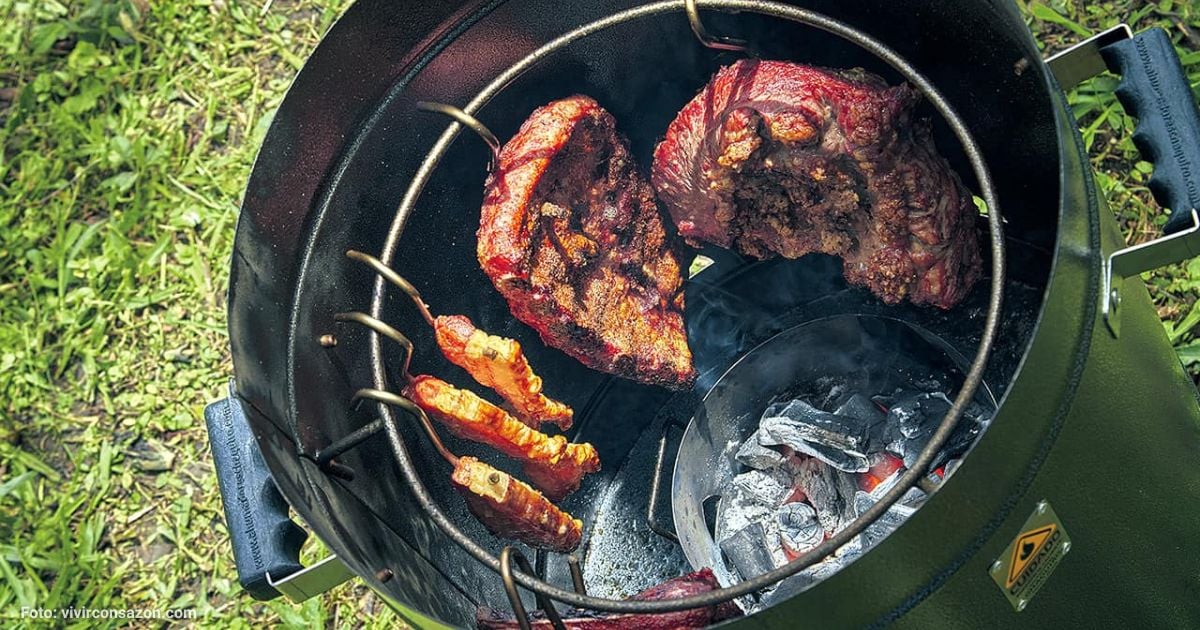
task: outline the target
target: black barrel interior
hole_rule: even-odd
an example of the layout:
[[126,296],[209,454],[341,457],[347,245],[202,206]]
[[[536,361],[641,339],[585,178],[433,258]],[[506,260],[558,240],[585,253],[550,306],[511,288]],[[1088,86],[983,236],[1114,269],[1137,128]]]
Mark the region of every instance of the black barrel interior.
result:
[[[348,248],[377,254],[408,182],[449,120],[415,108],[417,100],[463,105],[506,66],[563,32],[636,2],[566,3],[533,0],[495,3],[460,11],[454,23],[432,31],[424,49],[384,94],[345,94],[346,98],[372,98],[367,115],[352,121],[322,121],[320,110],[286,115],[307,117],[310,125],[346,124],[336,167],[309,176],[322,180],[315,197],[295,200],[303,217],[299,284],[291,313],[287,416],[268,419],[311,453],[372,419],[372,405],[353,411],[348,403],[355,389],[371,385],[365,329],[339,323],[336,353],[320,348],[314,339],[334,329],[333,313],[367,309],[375,274],[343,256]],[[986,380],[999,399],[1016,369],[1034,324],[1050,268],[1058,215],[1058,151],[1052,110],[1029,36],[1013,12],[1000,3],[921,0],[907,3],[814,1],[794,3],[849,23],[886,42],[932,79],[968,123],[985,153],[1007,221],[1012,274],[1000,343]],[[613,543],[641,532],[645,495],[613,483],[626,467],[645,467],[648,449],[634,448],[685,403],[665,391],[598,374],[542,343],[535,332],[516,321],[475,260],[475,237],[489,152],[481,141],[464,132],[445,156],[407,221],[394,267],[420,289],[434,314],[468,314],[481,329],[520,340],[550,394],[577,409],[575,439],[594,442],[605,467],[564,503],[592,536],[616,536],[580,548],[599,595],[624,596],[649,585],[603,580],[620,563],[675,569],[658,541],[638,547]],[[345,559],[364,575],[389,566],[400,578],[373,585],[397,601],[453,624],[468,624],[477,605],[507,607],[499,578],[449,541],[414,503],[381,436],[338,458],[358,473],[352,481],[332,479],[292,461],[280,464],[292,474],[276,475],[299,512],[351,555]],[[505,141],[535,107],[553,99],[584,92],[612,112],[644,169],[668,122],[720,66],[738,57],[701,47],[681,11],[609,28],[548,57],[483,108],[477,116]],[[837,260],[817,255],[800,261],[750,262],[720,251],[705,251],[717,262],[688,283],[688,333],[706,386],[747,348],[799,322],[840,313],[879,314],[913,321],[950,341],[965,356],[972,357],[986,311],[986,282],[962,305],[947,313],[908,306],[884,307],[861,290],[845,287]],[[862,66],[897,83],[896,74],[868,53],[814,29],[752,14],[704,13],[709,30],[750,40],[764,57],[835,67]],[[382,318],[409,336],[417,347],[411,368],[487,394],[437,352],[430,330],[404,295],[391,290]],[[473,520],[447,482],[450,469],[412,424],[408,442],[428,486],[459,526],[495,553],[503,546]],[[329,37],[355,37],[365,46],[392,47],[384,26],[404,10],[400,3],[360,0]],[[951,132],[935,118],[936,143],[971,188],[971,171]],[[452,451],[505,464],[501,457],[441,433]],[[544,565],[546,579],[568,586],[564,559],[552,556]],[[391,347],[393,365],[400,365],[399,347]]]

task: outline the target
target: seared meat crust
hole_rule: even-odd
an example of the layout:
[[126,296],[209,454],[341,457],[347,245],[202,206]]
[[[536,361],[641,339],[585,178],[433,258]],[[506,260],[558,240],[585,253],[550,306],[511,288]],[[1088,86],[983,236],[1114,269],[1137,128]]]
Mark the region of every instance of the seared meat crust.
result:
[[683,297],[680,264],[669,242],[653,190],[637,170],[624,139],[617,134],[613,117],[589,97],[577,95],[553,102],[534,111],[514,137],[501,150],[496,171],[487,180],[478,236],[478,256],[481,266],[507,301],[514,316],[537,330],[547,345],[560,349],[591,368],[643,382],[686,389],[695,377],[682,319]]
[[721,69],[707,86],[679,112],[655,152],[651,180],[680,232],[690,243],[711,243],[762,259],[779,255],[793,259],[815,251],[842,257],[847,281],[868,288],[887,304],[903,300],[949,308],[961,300],[980,276],[981,264],[972,198],[944,158],[935,151],[928,121],[912,119],[920,94],[907,85],[888,87],[880,78],[863,71],[834,71],[778,61],[742,60]]

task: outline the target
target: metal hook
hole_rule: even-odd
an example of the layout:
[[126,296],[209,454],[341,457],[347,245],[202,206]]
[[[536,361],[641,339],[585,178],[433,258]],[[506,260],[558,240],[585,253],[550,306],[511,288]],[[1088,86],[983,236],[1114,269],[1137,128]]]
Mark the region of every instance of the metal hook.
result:
[[701,43],[710,49],[741,52],[749,50],[746,40],[728,37],[711,35],[705,28],[700,18],[696,0],[685,0],[685,10],[691,29]]
[[412,342],[395,328],[380,320],[364,313],[355,312],[336,313],[333,320],[340,322],[353,322],[361,324],[394,341],[404,349],[405,355],[401,373],[406,380],[411,378],[409,369],[414,349]]
[[430,439],[441,456],[453,466],[457,467],[459,458],[448,450],[437,434],[430,419],[424,411],[409,399],[390,392],[371,388],[362,388],[355,393],[352,402],[356,407],[365,399],[369,399],[389,405],[399,407],[418,418]]
[[310,459],[319,466],[324,468],[330,464],[334,458],[357,446],[370,437],[374,435],[384,427],[382,419],[376,419],[323,448],[316,451]]
[[377,258],[371,255],[351,249],[346,252],[347,257],[366,264],[406,294],[413,300],[424,319],[433,327],[434,319],[418,290],[404,278]]
[[457,107],[447,104],[424,101],[418,101],[416,107],[420,110],[438,113],[445,115],[464,125],[481,137],[491,150],[491,157],[488,167],[489,172],[493,171],[498,163],[501,145],[498,139],[485,125],[476,118]]
[[567,559],[568,565],[572,580],[573,588],[575,592],[581,595],[586,595],[586,589],[579,559],[573,555],[568,555]]
[[[532,568],[523,553],[518,549],[512,546],[505,546],[502,550],[499,557],[501,575],[505,590],[521,630],[531,630],[531,626],[527,612],[520,598],[512,573],[511,564],[514,557],[521,571],[530,575],[534,574]],[[561,617],[550,600],[540,593],[534,592],[539,607],[546,615],[552,626],[557,630],[567,630]]]

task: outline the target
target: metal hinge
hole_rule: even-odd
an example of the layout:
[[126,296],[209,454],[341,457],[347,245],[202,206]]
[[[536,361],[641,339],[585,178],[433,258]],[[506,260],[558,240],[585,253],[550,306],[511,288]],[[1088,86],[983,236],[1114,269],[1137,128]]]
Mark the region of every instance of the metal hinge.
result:
[[1200,216],[1195,208],[1191,210],[1192,226],[1186,230],[1145,243],[1113,252],[1105,261],[1102,309],[1105,321],[1113,336],[1119,336],[1123,281],[1127,278],[1167,265],[1192,258],[1200,254]]
[[267,578],[269,585],[294,603],[299,603],[325,592],[343,583],[354,575],[336,555],[331,555],[318,562],[288,575],[276,582],[268,572]]

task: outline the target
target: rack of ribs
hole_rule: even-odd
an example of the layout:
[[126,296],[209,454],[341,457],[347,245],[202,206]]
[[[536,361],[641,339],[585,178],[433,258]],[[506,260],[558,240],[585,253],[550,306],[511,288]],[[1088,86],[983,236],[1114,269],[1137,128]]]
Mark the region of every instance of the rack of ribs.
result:
[[601,469],[599,455],[590,443],[570,443],[561,435],[549,436],[531,428],[503,410],[468,390],[460,389],[435,377],[420,374],[410,381],[404,393],[417,405],[458,437],[486,444],[521,463],[523,472],[532,484],[542,490],[550,500],[558,501],[577,489],[584,475]]
[[473,457],[460,456],[451,475],[452,485],[464,498],[470,511],[480,520],[491,533],[499,537],[514,539],[538,548],[563,553],[574,551],[580,544],[582,537],[582,522],[555,506],[545,497],[523,482]]
[[461,315],[435,317],[434,322],[436,342],[447,359],[466,370],[477,382],[496,391],[513,409],[517,418],[534,428],[542,422],[552,422],[565,431],[571,427],[573,420],[573,410],[565,404],[542,395],[543,381],[534,373],[523,352],[520,343],[515,340],[489,334],[475,327],[469,318]]

